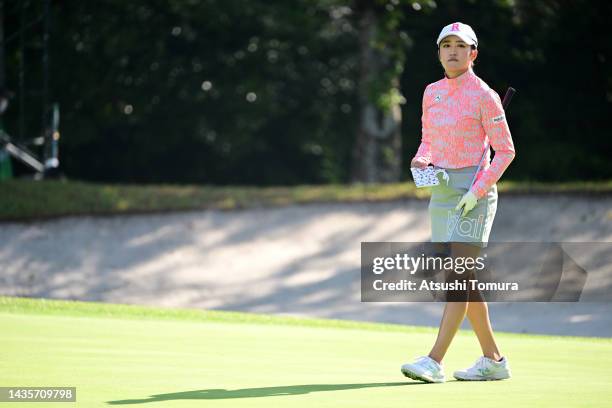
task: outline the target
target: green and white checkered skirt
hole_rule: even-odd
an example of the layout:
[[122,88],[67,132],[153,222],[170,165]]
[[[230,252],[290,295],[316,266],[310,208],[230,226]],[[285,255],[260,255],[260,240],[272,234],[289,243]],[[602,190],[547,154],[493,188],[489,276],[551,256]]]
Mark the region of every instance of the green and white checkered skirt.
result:
[[[479,199],[474,209],[464,217],[460,217],[460,211],[454,210],[463,195],[469,190],[470,184],[477,169],[477,165],[458,169],[443,169],[447,174],[438,173],[439,185],[431,187],[431,197],[428,209],[430,213],[432,242],[469,242],[481,247],[487,246],[492,225],[496,214],[498,194],[496,185],[492,186],[484,197]],[[443,168],[434,166],[436,170]]]

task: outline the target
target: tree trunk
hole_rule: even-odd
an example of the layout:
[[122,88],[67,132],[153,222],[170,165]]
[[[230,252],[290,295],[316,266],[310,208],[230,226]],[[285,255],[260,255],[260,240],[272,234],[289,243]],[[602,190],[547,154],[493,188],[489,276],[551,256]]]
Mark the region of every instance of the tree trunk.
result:
[[360,1],[359,14],[360,70],[359,86],[360,118],[356,141],[353,149],[352,182],[376,183],[381,182],[395,182],[399,181],[401,170],[401,110],[398,102],[393,102],[382,107],[380,101],[383,94],[394,95],[393,91],[399,87],[399,78],[396,74],[388,83],[380,83],[386,78],[396,62],[393,57],[392,51],[386,46],[376,46],[379,41],[380,17],[374,7],[373,1]]

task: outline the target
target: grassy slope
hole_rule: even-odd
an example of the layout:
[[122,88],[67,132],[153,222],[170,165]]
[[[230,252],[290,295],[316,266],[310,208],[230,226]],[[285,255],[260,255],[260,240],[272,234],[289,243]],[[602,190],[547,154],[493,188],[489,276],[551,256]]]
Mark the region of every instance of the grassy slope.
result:
[[[337,185],[282,187],[233,187],[154,185],[149,186],[96,184],[72,181],[65,182],[55,181],[38,182],[21,180],[0,181],[0,220],[21,220],[83,214],[104,214],[175,211],[202,209],[236,209],[263,206],[277,206],[293,204],[329,202],[383,201],[413,198],[425,198],[429,196],[429,189],[415,189],[413,182],[376,185]],[[508,194],[541,194],[560,193],[609,195],[612,191],[612,181],[602,182],[549,183],[505,182],[499,183],[499,191]]]
[[[403,378],[399,372],[400,363],[425,351],[434,339],[434,330],[389,325],[275,317],[237,313],[159,309],[74,302],[0,298],[0,327],[4,328],[0,341],[0,386],[64,385],[77,387],[77,406],[141,405],[155,401],[155,407],[185,406],[228,407],[350,407],[444,406],[467,407],[490,405],[493,400],[504,406],[556,407],[569,406],[606,406],[612,397],[609,385],[612,381],[612,340],[499,334],[499,341],[513,364],[514,378],[509,381],[486,383],[451,382],[441,385],[425,385]],[[460,332],[445,362],[448,371],[470,363],[479,353],[473,334]]]

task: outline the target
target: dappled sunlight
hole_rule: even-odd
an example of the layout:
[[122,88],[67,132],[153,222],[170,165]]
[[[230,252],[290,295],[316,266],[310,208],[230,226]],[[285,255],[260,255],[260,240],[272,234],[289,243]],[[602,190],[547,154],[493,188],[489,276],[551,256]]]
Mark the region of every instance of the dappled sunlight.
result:
[[[429,240],[429,220],[427,216],[427,202],[418,200],[380,203],[296,205],[280,208],[261,208],[227,212],[215,210],[177,214],[70,218],[33,224],[6,223],[0,230],[1,294],[180,307],[234,310],[436,326],[440,317],[441,305],[428,303],[361,303],[360,298],[360,242],[424,242]],[[539,210],[517,216],[529,197],[507,197],[492,233],[492,241],[522,241],[526,235],[544,242],[559,233],[569,242],[583,236],[611,240],[612,232],[609,225],[600,221],[609,210],[606,200],[554,197],[539,206],[553,212],[558,207],[575,209],[578,215],[586,205],[592,215],[585,219],[578,217],[545,218]],[[523,317],[535,306],[491,304],[495,317],[496,329],[529,332],[564,330],[574,334],[611,333],[609,307],[578,304],[550,308],[543,304],[529,320]],[[605,268],[601,248],[594,246],[592,253],[571,253],[577,263],[589,267],[589,274],[600,278]],[[546,316],[550,324],[543,325],[539,315]]]

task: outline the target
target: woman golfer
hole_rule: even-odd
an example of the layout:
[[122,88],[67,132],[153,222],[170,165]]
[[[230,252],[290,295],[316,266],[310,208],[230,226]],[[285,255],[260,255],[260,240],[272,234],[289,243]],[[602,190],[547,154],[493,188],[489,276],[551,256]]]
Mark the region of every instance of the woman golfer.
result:
[[[457,22],[443,28],[437,40],[439,59],[445,71],[445,78],[427,86],[423,95],[422,142],[411,163],[411,167],[424,168],[431,164],[445,176],[439,185],[433,187],[429,207],[432,229],[432,242],[448,242],[451,257],[477,257],[482,247],[486,247],[497,206],[497,182],[515,156],[514,146],[499,95],[473,72],[472,65],[478,54],[476,35],[470,26]],[[454,377],[460,380],[498,380],[510,378],[511,374],[507,359],[502,356],[495,341],[489,318],[487,303],[483,301],[467,301],[474,298],[470,297],[446,303],[436,342],[428,355],[419,358],[413,363],[403,365],[401,369],[404,376],[427,382],[445,382],[442,361],[466,314],[477,336],[483,354],[472,367],[454,372]],[[489,143],[495,151],[494,159],[490,162]],[[477,175],[477,170],[485,149],[486,155]]]

